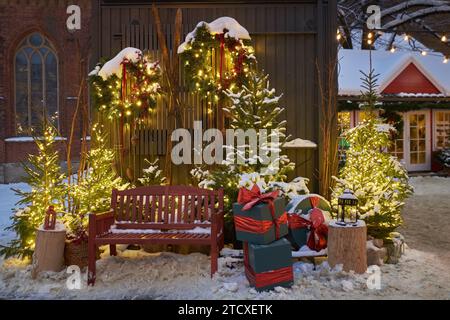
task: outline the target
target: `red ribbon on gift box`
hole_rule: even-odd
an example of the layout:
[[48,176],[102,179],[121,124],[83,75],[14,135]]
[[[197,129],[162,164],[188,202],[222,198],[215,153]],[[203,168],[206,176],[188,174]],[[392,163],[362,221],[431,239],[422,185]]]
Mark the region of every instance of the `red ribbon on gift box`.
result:
[[311,197],[310,202],[313,208],[310,211],[310,220],[305,219],[297,214],[289,214],[288,217],[289,229],[296,229],[307,228],[311,231],[307,241],[307,245],[311,250],[319,251],[327,247],[327,241],[328,227],[324,223],[325,219],[321,210],[317,208],[317,206],[321,200],[317,197]]
[[248,265],[245,266],[245,271],[247,278],[252,285],[258,288],[260,288],[284,282],[293,281],[293,271],[292,266],[290,266],[274,270],[259,273],[255,273],[252,268]]
[[259,234],[269,231],[272,226],[275,225],[276,239],[279,239],[280,230],[280,226],[288,223],[288,217],[287,213],[283,213],[280,217],[273,220],[256,220],[249,217],[239,216],[234,217],[235,224],[235,228],[237,231],[241,231]]
[[288,222],[287,214],[283,213],[280,217],[276,218],[275,215],[275,210],[273,201],[279,196],[279,190],[263,194],[258,186],[255,184],[251,190],[244,188],[240,188],[237,202],[243,206],[242,210],[245,211],[249,210],[259,203],[267,203],[269,207],[272,216],[272,220],[256,220],[249,217],[237,216],[234,217],[235,225],[236,230],[254,233],[265,233],[275,224],[276,238],[279,240],[280,226]]

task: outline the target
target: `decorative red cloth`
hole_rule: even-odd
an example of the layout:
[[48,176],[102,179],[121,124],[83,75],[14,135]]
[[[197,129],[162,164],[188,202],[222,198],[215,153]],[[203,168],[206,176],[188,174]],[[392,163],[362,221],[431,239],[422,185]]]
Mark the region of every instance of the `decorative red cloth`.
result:
[[320,203],[320,198],[316,197],[310,197],[310,202],[312,207],[313,207],[310,211],[310,220],[305,219],[300,216],[296,214],[289,214],[288,217],[289,228],[292,229],[308,228],[310,232],[307,242],[307,246],[312,250],[319,251],[327,247],[327,241],[328,227],[324,223],[325,219],[321,210],[316,207]]
[[128,59],[124,59],[121,63],[122,67],[122,95],[121,97],[123,102],[125,102],[126,97],[127,93],[127,75],[126,66],[129,62],[129,60]]
[[225,46],[225,33],[215,34],[215,38],[220,41],[220,66],[219,68],[220,84],[223,85],[222,83],[223,71],[223,67],[225,55],[225,50],[224,52]]
[[268,193],[262,194],[260,188],[255,184],[251,190],[244,188],[240,188],[237,201],[243,206],[242,210],[245,211],[249,210],[256,205],[260,203],[267,203],[269,207],[272,217],[272,221],[264,220],[256,220],[248,217],[236,216],[234,217],[236,228],[237,230],[255,233],[262,233],[267,232],[275,223],[276,239],[279,239],[280,227],[283,224],[287,224],[287,214],[285,213],[276,219],[275,214],[275,210],[273,201],[280,195],[278,190]]

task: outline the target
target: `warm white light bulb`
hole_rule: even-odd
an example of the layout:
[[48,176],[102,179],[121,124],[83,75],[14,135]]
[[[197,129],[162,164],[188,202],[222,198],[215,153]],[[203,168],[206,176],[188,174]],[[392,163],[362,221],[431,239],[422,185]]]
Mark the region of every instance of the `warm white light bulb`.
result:
[[393,53],[397,50],[396,49],[393,45],[390,50],[391,53]]
[[444,34],[441,38],[442,43],[443,42],[447,42],[447,38]]
[[422,56],[426,56],[427,55],[427,51],[424,50],[421,52]]

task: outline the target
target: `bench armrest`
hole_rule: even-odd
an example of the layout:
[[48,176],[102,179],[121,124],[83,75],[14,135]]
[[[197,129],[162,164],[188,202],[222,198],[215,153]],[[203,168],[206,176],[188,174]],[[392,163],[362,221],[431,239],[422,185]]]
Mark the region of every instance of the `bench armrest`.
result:
[[89,216],[89,238],[94,237],[94,239],[97,235],[101,235],[109,232],[110,228],[114,223],[115,221],[115,217],[114,212],[115,211],[111,210],[109,211],[98,213],[90,213]]

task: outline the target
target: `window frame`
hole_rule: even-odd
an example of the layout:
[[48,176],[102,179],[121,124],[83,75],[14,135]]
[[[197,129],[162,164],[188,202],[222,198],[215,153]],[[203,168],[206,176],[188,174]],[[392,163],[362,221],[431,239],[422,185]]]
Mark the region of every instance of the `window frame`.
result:
[[[14,51],[13,56],[13,88],[14,106],[13,104],[14,112],[14,136],[29,136],[28,132],[33,127],[32,119],[31,96],[31,59],[34,53],[40,54],[39,55],[41,62],[42,99],[44,102],[42,105],[42,115],[43,113],[44,103],[47,104],[46,68],[46,61],[48,53],[52,53],[55,59],[56,67],[56,109],[57,115],[55,127],[60,131],[60,73],[59,58],[55,47],[50,39],[42,33],[38,31],[33,31],[23,37]],[[27,114],[28,118],[26,130],[27,132],[18,133],[17,120],[17,88],[16,59],[18,54],[21,53],[25,55],[27,62]],[[30,39],[34,34],[38,34],[42,39],[41,45],[37,46],[31,44]],[[41,48],[45,48],[49,51],[43,56],[39,49]],[[33,52],[30,54],[25,53],[25,48],[32,48]]]
[[[433,109],[432,120],[432,129],[431,127],[432,133],[432,141],[433,139],[432,150],[434,151],[438,151],[443,149],[437,147],[437,138],[438,137],[437,130],[437,121],[438,113],[441,112],[445,113],[450,114],[450,109]],[[450,125],[450,121],[448,125],[449,127]],[[448,141],[450,141],[450,138],[448,138]]]

